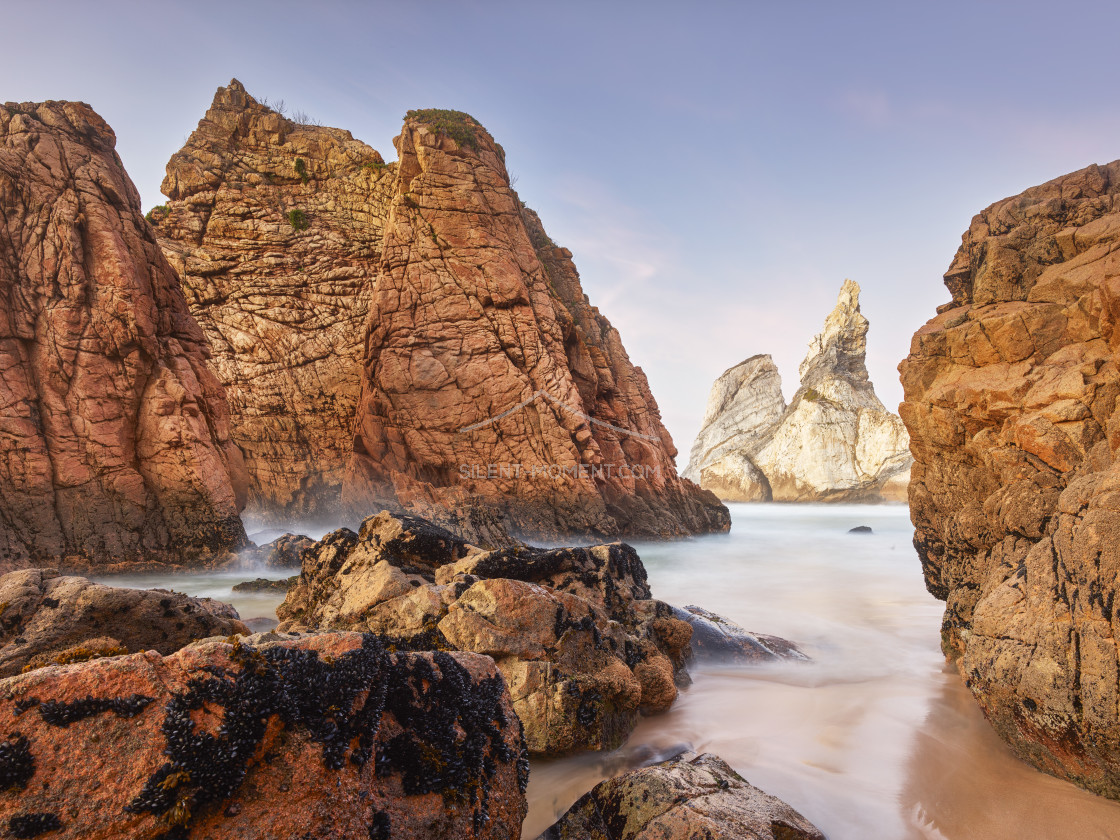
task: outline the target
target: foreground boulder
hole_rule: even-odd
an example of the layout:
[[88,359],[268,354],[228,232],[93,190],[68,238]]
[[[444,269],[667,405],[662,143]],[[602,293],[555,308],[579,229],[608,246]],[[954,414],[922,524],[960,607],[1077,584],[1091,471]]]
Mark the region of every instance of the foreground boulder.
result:
[[711,754],[686,753],[670,760],[602,782],[576,802],[558,822],[539,836],[538,840],[824,840],[824,835],[805,818],[781,800],[755,788],[718,757]]
[[75,569],[158,562],[197,565],[209,558],[223,558],[246,541],[238,513],[244,504],[245,474],[240,452],[230,438],[228,409],[221,387],[208,366],[206,341],[190,314],[176,275],[162,255],[140,209],[139,196],[116,156],[114,132],[84,103],[50,102],[0,105],[0,238],[5,243],[0,275],[0,570],[37,565],[61,565]]
[[196,598],[164,590],[149,590],[118,588],[95,583],[81,577],[65,576],[52,569],[28,569],[0,576],[0,677],[10,676],[33,668],[148,650],[169,654],[194,641],[211,636],[249,633],[232,606],[206,598]]
[[801,385],[788,406],[784,402],[779,373],[769,355],[754,356],[725,372],[712,386],[702,428],[693,444],[685,476],[727,501],[815,501],[860,502],[904,499],[911,459],[903,422],[883,406],[869,380],[865,363],[868,322],[859,309],[859,285],[846,279],[834,310],[830,313],[800,367]]
[[467,650],[492,656],[506,679],[531,752],[558,755],[581,749],[609,749],[619,746],[636,724],[640,713],[664,711],[674,702],[689,648],[690,626],[672,616],[671,607],[651,598],[644,567],[632,547],[619,543],[588,548],[480,550],[424,520],[382,513],[365,521],[357,534],[344,528],[325,537],[315,549],[304,550],[301,577],[278,610],[282,630],[316,628],[368,630],[389,637],[401,648]]
[[247,645],[205,640],[166,658],[152,652],[81,664],[46,668],[0,683],[0,819],[16,837],[100,838],[245,840],[268,837],[358,840],[401,838],[517,838],[527,809],[523,793],[529,775],[518,723],[499,673],[486,657],[460,653],[387,653],[374,637],[342,632],[284,641],[254,636]]
[[914,336],[910,354],[900,366],[905,397],[901,412],[909,430],[915,462],[909,496],[916,543],[929,591],[946,602],[941,640],[999,735],[1023,758],[1043,770],[1120,800],[1120,649],[1120,605],[1116,598],[1120,569],[1120,416],[1115,409],[1120,387],[1120,273],[1116,264],[1120,237],[1120,162],[1083,169],[992,205],[975,217],[945,278],[953,300]]

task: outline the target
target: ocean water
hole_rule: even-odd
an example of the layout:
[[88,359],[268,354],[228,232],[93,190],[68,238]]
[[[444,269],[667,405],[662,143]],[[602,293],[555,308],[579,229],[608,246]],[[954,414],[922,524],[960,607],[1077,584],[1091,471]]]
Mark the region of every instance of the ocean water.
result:
[[[698,604],[755,631],[793,639],[812,657],[811,663],[692,668],[693,683],[667,714],[643,719],[625,746],[615,753],[534,762],[529,787],[530,810],[523,837],[532,839],[595,783],[630,766],[687,748],[717,753],[756,786],[785,800],[815,823],[832,840],[1091,840],[1120,837],[1120,806],[1038,772],[1015,758],[993,733],[955,671],[946,665],[939,648],[941,604],[925,591],[906,506],[733,504],[731,534],[671,543],[637,544],[655,597],[678,605]],[[850,527],[870,525],[873,534],[848,534]]]
[[[1120,806],[1038,772],[1016,759],[991,731],[956,672],[946,664],[938,646],[942,605],[925,591],[919,562],[911,544],[912,529],[905,506],[733,504],[731,534],[667,543],[637,543],[655,597],[678,605],[698,604],[755,631],[795,640],[813,660],[757,667],[693,666],[693,682],[667,714],[643,719],[627,743],[615,752],[533,762],[524,839],[535,838],[580,796],[605,777],[686,748],[719,754],[754,785],[787,801],[835,840],[1120,840]],[[295,571],[247,568],[169,578],[134,574],[100,579],[113,585],[169,588],[233,603],[244,619],[273,619],[280,595],[232,592],[236,582],[257,577],[283,578]],[[872,534],[848,534],[850,527],[870,525]],[[324,528],[304,528],[303,532],[318,538]],[[253,535],[260,543],[279,533]]]

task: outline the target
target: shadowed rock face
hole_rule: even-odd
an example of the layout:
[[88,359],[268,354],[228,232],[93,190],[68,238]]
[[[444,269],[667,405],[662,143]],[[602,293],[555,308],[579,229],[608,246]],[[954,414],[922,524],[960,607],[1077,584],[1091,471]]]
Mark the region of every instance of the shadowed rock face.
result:
[[601,783],[575,803],[559,820],[536,840],[705,840],[825,840],[823,833],[783,801],[752,786],[720,758],[712,754],[685,753],[673,759],[633,771]]
[[534,549],[521,546],[484,552],[424,520],[384,512],[366,520],[358,534],[343,528],[303,551],[302,575],[278,610],[282,630],[316,628],[372,631],[407,649],[455,649],[491,655],[506,679],[531,752],[554,755],[585,749],[618,748],[636,724],[640,712],[664,712],[677,697],[677,680],[688,680],[682,668],[689,653],[690,626],[673,616],[670,606],[652,599],[643,565],[632,548],[622,543],[584,548]]
[[152,651],[73,665],[49,667],[6,680],[0,707],[0,767],[6,794],[0,798],[0,818],[16,837],[50,836],[72,840],[95,838],[255,840],[263,837],[362,840],[462,838],[517,840],[525,814],[528,767],[519,724],[501,678],[490,658],[462,653],[387,653],[375,638],[352,632],[279,640],[268,634],[232,643],[206,639],[167,657]]
[[0,575],[0,678],[18,674],[24,669],[146,650],[169,654],[198,639],[249,632],[232,606],[206,598],[195,598],[165,590],[119,588],[98,584],[77,576],[64,576],[51,569],[27,569]]
[[245,475],[240,452],[230,438],[228,410],[221,388],[208,366],[206,341],[189,312],[178,281],[141,214],[139,197],[114,151],[115,135],[96,113],[83,103],[51,102],[0,105],[0,569],[39,564],[94,568],[114,563],[177,562],[194,565],[243,545],[245,535],[237,514],[244,503]]
[[1120,308],[1120,162],[1083,169],[992,205],[974,219],[944,280],[954,299],[914,336],[910,354],[900,367],[906,399],[900,411],[909,431],[915,460],[909,496],[917,546],[930,592],[947,602],[941,640],[998,733],[1024,758],[1039,768],[1113,798],[1120,798],[1120,690],[1117,643],[1120,614],[1115,596],[1120,566],[1120,466],[1116,461],[1120,416],[1116,412]]
[[728,501],[861,501],[901,500],[904,496],[910,459],[905,429],[900,418],[888,412],[876,395],[865,367],[867,320],[859,310],[859,285],[846,279],[834,310],[827,317],[822,332],[815,336],[800,367],[801,385],[788,406],[784,402],[779,374],[769,355],[755,356],[728,370],[713,384],[701,432],[694,443],[685,475]]
[[383,164],[381,155],[343,130],[299,124],[255,101],[236,80],[218,90],[212,105],[183,148],[171,158],[162,188],[170,202],[150,214],[164,252],[182,278],[186,297],[213,350],[213,363],[230,402],[234,438],[244,453],[250,479],[250,513],[259,518],[337,517],[343,472],[352,448],[352,427],[364,352],[362,330],[369,308],[396,166]]
[[355,443],[344,486],[345,500],[362,511],[385,501],[408,503],[415,495],[442,500],[449,508],[469,499],[498,511],[511,531],[544,538],[576,534],[666,536],[727,529],[729,515],[714,497],[677,476],[673,462],[676,453],[642,372],[630,363],[616,330],[586,300],[568,250],[556,247],[510,187],[502,149],[468,116],[454,112],[411,112],[396,143],[400,161],[384,239],[381,269],[368,328],[363,388],[355,427]]

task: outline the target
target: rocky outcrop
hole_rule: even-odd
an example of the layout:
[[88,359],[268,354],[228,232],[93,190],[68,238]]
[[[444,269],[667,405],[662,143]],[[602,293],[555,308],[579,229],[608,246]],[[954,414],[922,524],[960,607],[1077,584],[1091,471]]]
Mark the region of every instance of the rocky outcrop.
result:
[[754,356],[725,372],[712,387],[701,431],[692,447],[689,465],[684,475],[727,501],[866,501],[903,500],[911,461],[905,428],[898,417],[888,412],[876,395],[865,366],[867,320],[859,311],[859,285],[846,279],[835,309],[830,313],[800,367],[801,385],[788,406],[784,404],[779,373],[768,355]]
[[268,518],[330,514],[340,505],[361,516],[384,506],[441,521],[473,542],[494,547],[510,544],[508,530],[547,539],[574,534],[668,536],[727,529],[730,518],[717,500],[676,476],[673,447],[641,370],[631,365],[616,330],[586,301],[569,252],[556,247],[510,187],[500,147],[468,116],[450,111],[411,111],[397,143],[401,164],[384,164],[379,154],[344,131],[297,123],[255,101],[236,80],[218,91],[212,106],[182,150],[171,159],[163,189],[170,203],[151,212],[165,253],[182,274],[190,305],[214,348],[216,369],[229,394],[235,439],[247,455],[252,513]]
[[210,636],[249,633],[232,606],[206,598],[196,598],[160,589],[144,590],[112,587],[94,583],[82,577],[64,576],[51,569],[27,569],[0,576],[0,677],[8,677],[27,669],[146,650],[169,654],[192,642]]
[[633,771],[601,783],[575,803],[556,824],[539,836],[538,840],[708,840],[824,840],[824,834],[783,801],[752,786],[720,758],[711,754],[685,753],[673,759]]
[[493,657],[506,680],[531,753],[556,755],[583,749],[611,749],[620,745],[636,724],[640,713],[664,711],[676,698],[691,635],[689,624],[673,617],[670,607],[652,599],[643,565],[631,547],[618,543],[587,548],[533,549],[522,546],[493,551],[480,550],[430,523],[385,512],[366,520],[357,534],[344,528],[327,536],[313,549],[306,550],[299,581],[278,610],[282,630],[314,627],[371,631],[383,635],[401,648],[475,651]]
[[206,341],[191,317],[178,281],[141,214],[139,196],[116,156],[114,132],[84,103],[48,102],[0,105],[0,315],[0,569],[40,564],[77,568],[146,562],[198,564],[241,546],[245,537],[238,513],[243,505],[245,475],[240,453],[230,438],[228,411],[221,387],[208,366]]
[[170,203],[149,213],[162,249],[182,278],[188,302],[213,349],[214,364],[230,403],[234,439],[244,453],[249,475],[250,512],[258,518],[327,517],[338,513],[343,471],[352,450],[352,428],[364,354],[362,328],[369,311],[396,165],[385,165],[379,153],[342,130],[299,123],[254,100],[236,79],[222,89],[182,149],[171,158],[162,188]]
[[672,607],[673,616],[688,623],[692,628],[690,645],[694,661],[711,660],[747,664],[756,664],[782,660],[805,661],[809,659],[794,643],[780,637],[753,633],[726,618],[695,605],[688,605],[683,608]]
[[942,642],[998,733],[1022,757],[1041,769],[1113,798],[1120,798],[1120,690],[1118,656],[1120,605],[1115,598],[1120,567],[1120,486],[1117,352],[1120,345],[1120,273],[1116,257],[1120,234],[1120,162],[1081,170],[992,205],[975,217],[944,280],[954,299],[914,336],[910,354],[900,367],[905,398],[900,411],[909,431],[914,459],[910,501],[916,543],[929,591],[946,602]]
[[487,657],[460,653],[387,653],[374,637],[343,633],[277,641],[266,635],[236,645],[208,639],[165,658],[153,652],[39,670],[5,681],[0,711],[0,818],[15,837],[104,838],[245,840],[268,837],[362,840],[405,837],[423,840],[452,837],[516,840],[527,808],[523,794],[529,773],[518,722],[499,674]]
[[730,517],[716,498],[677,476],[673,460],[676,452],[642,372],[630,362],[616,329],[586,300],[569,251],[556,247],[510,187],[502,148],[468,115],[449,111],[410,112],[396,144],[400,161],[383,242],[380,272],[368,327],[362,390],[355,428],[354,453],[345,476],[344,498],[359,510],[409,502],[417,494],[453,510],[466,501],[494,510],[509,531],[541,538],[560,538],[577,534],[664,537],[728,529]]

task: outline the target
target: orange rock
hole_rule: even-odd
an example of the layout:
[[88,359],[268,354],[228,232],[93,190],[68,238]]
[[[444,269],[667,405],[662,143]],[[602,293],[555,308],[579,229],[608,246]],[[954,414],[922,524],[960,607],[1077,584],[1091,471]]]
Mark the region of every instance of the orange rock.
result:
[[195,565],[240,547],[246,539],[238,514],[244,504],[245,474],[240,451],[230,438],[228,409],[221,387],[208,366],[206,340],[191,317],[178,280],[141,215],[139,197],[116,155],[114,132],[85,103],[51,102],[0,105],[0,228],[7,243],[0,278],[0,569],[37,564],[100,567],[111,563],[178,562]]
[[255,644],[204,641],[165,658],[153,652],[39,670],[5,681],[0,707],[1,818],[6,825],[31,824],[52,829],[51,838],[112,839],[312,837],[335,840],[379,838],[518,838],[526,807],[523,793],[528,773],[520,726],[492,660],[473,654],[420,653],[386,654],[375,638],[355,633],[332,633],[277,641],[273,634],[250,638]]
[[1116,250],[1120,237],[1120,162],[1083,169],[992,205],[975,218],[944,280],[954,300],[915,335],[910,356],[899,365],[906,399],[899,410],[909,430],[915,462],[909,491],[915,538],[930,592],[946,601],[942,648],[952,657],[995,728],[1019,755],[1041,769],[1120,800],[1120,610],[1115,602],[1120,574],[1120,460],[1120,413],[1115,412],[1120,383],[1117,361]]

